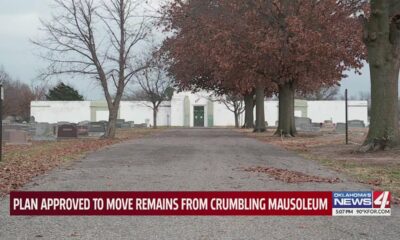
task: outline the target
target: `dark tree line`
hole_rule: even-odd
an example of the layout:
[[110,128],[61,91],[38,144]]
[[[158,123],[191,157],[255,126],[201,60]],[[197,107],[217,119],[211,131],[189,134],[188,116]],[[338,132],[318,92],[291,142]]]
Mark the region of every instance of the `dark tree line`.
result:
[[30,121],[30,111],[31,101],[40,101],[44,100],[55,101],[79,101],[83,100],[83,96],[79,94],[77,90],[63,83],[60,83],[54,87],[49,89],[46,84],[29,86],[29,85],[11,77],[4,69],[0,68],[0,82],[3,86],[4,91],[3,110],[3,117],[11,116],[20,121]]
[[3,86],[4,91],[3,110],[3,117],[12,116],[16,118],[21,121],[29,121],[30,117],[30,107],[31,101],[44,99],[44,89],[39,86],[32,87],[16,79],[14,79],[2,68],[0,68],[0,82]]

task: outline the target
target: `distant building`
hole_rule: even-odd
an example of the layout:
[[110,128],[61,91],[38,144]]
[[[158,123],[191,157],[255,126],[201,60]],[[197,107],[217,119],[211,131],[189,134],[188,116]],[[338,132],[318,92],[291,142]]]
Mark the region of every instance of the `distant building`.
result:
[[[158,126],[191,127],[226,127],[235,125],[234,115],[223,103],[213,100],[207,92],[194,93],[188,92],[175,93],[171,101],[165,102],[161,105],[158,114]],[[47,101],[33,101],[31,104],[31,114],[37,122],[45,122],[54,123],[66,121],[77,123],[83,121],[97,121],[108,120],[108,109],[105,101],[83,101],[79,102]],[[345,101],[314,101],[296,100],[295,107],[295,116],[312,118],[312,122],[321,123],[326,120],[330,120],[334,123],[345,121]],[[153,117],[152,110],[149,102],[133,101],[122,101],[120,107],[118,118],[128,121],[133,121],[138,124],[153,121]],[[368,105],[367,101],[349,101],[349,120],[362,120],[368,126]],[[278,101],[265,101],[265,116],[269,126],[275,126],[278,116]],[[244,118],[244,113],[240,118],[240,124],[243,124]]]

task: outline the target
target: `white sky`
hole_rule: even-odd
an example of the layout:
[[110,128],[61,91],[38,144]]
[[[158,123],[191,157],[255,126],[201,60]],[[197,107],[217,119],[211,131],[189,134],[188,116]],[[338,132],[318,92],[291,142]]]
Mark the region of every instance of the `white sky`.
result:
[[[28,39],[37,39],[40,35],[39,26],[40,28],[39,18],[48,19],[51,12],[50,4],[53,0],[0,0],[0,64],[11,76],[29,84],[35,79],[38,74],[39,70],[45,67],[46,63],[33,53],[35,48]],[[348,78],[342,81],[342,92],[348,87],[351,96],[358,96],[359,92],[369,92],[370,85],[369,80],[369,72],[368,67],[364,67],[362,76],[350,73]],[[67,76],[63,76],[61,80],[70,84],[76,88],[89,100],[94,100],[103,99],[102,91],[95,82],[83,80],[79,81],[79,78],[71,79]]]

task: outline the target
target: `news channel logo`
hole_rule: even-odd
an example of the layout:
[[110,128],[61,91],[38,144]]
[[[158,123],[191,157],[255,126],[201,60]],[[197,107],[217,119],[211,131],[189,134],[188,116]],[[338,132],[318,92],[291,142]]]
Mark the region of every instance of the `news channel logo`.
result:
[[333,216],[391,216],[391,206],[390,204],[391,196],[390,192],[375,192],[369,191],[367,192],[333,192]]

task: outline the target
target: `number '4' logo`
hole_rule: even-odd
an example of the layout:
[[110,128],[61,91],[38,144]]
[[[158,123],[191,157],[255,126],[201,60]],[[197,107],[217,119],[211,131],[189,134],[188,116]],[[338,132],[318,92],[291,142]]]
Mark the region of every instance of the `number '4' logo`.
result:
[[374,192],[373,195],[373,207],[376,208],[390,208],[390,200],[391,196],[390,192],[386,192],[388,191],[384,192]]

